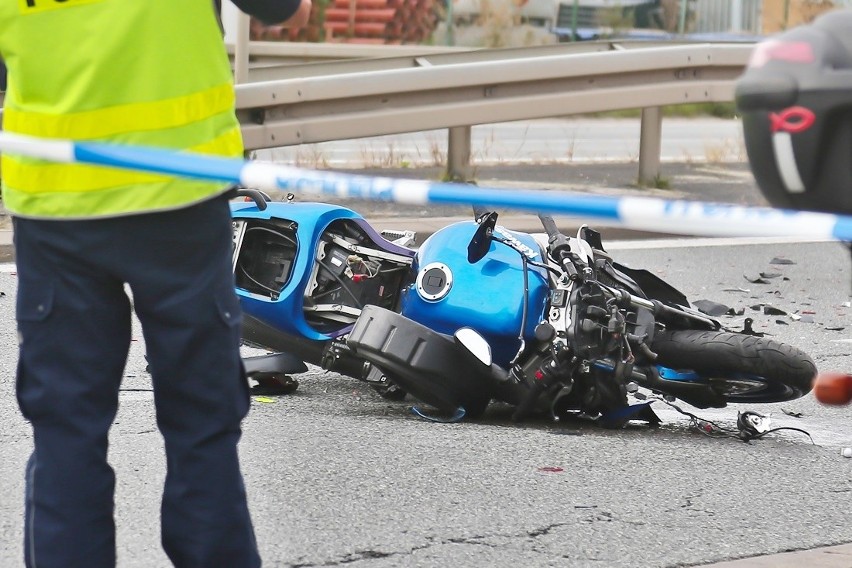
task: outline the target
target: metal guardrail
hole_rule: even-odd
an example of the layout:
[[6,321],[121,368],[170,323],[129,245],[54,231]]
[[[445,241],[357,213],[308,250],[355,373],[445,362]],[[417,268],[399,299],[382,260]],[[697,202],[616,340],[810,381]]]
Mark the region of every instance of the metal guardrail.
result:
[[662,47],[635,47],[631,49],[598,51],[582,53],[553,46],[543,49],[493,50],[397,59],[393,61],[354,61],[320,64],[311,73],[280,80],[237,85],[237,109],[247,150],[445,128],[449,128],[448,174],[465,179],[469,173],[470,127],[475,125],[635,108],[644,108],[640,149],[639,180],[651,180],[659,174],[661,106],[686,103],[732,101],[735,79],[741,74],[753,47],[749,44],[697,44]]
[[[275,41],[249,41],[247,48],[249,55],[254,62],[273,63],[284,65],[296,63],[317,63],[341,60],[387,58],[441,54],[475,50],[471,47],[461,47],[418,45],[392,45],[370,44],[329,43]],[[225,46],[232,59],[238,50],[236,45],[230,43]]]
[[[741,74],[753,48],[751,44],[690,44],[651,46],[646,42],[621,43],[604,41],[522,48],[447,52],[445,48],[430,49],[418,46],[400,56],[305,64],[279,64],[299,48],[271,42],[251,42],[252,53],[257,57],[249,71],[248,82],[236,86],[237,112],[247,150],[448,128],[448,176],[467,180],[470,174],[470,128],[474,125],[637,108],[643,109],[640,139],[639,180],[646,183],[659,175],[662,121],[661,106],[687,103],[732,101],[734,80]],[[353,54],[359,48],[378,46],[346,46]]]
[[[536,58],[545,56],[579,54],[679,46],[694,46],[706,43],[671,40],[662,41],[638,40],[598,40],[513,48],[478,49],[474,48],[430,46],[335,44],[320,44],[260,41],[250,42],[248,49],[251,56],[250,68],[246,82],[260,82],[313,76],[466,63]],[[228,48],[233,53],[233,45]]]

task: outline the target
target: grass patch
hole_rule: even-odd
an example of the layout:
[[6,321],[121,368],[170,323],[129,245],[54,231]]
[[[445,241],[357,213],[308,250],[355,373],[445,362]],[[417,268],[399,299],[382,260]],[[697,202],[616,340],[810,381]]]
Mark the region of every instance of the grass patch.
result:
[[[731,102],[711,102],[707,103],[692,103],[676,105],[670,105],[662,107],[662,113],[664,117],[673,117],[690,118],[703,117],[732,118],[737,116],[735,103]],[[640,118],[642,109],[625,109],[588,114],[583,116],[598,118]]]
[[671,189],[671,180],[659,174],[652,179],[648,180],[644,183],[640,179],[637,183],[637,187],[653,188],[657,189],[666,190]]

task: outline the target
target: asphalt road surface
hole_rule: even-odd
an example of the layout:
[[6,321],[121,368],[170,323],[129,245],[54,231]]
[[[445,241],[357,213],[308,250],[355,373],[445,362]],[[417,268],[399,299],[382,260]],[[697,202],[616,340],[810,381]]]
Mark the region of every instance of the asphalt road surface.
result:
[[[358,381],[314,370],[302,377],[298,393],[252,404],[241,447],[247,490],[266,567],[519,566],[619,567],[642,568],[683,566],[852,541],[849,510],[852,460],[841,457],[841,448],[852,445],[852,409],[819,406],[811,396],[787,403],[701,411],[683,408],[732,428],[740,409],[771,413],[773,426],[793,426],[810,432],[781,431],[747,444],[733,438],[711,438],[691,430],[689,420],[659,402],[654,405],[665,422],[657,429],[638,424],[616,431],[581,422],[554,424],[545,419],[513,425],[506,407],[493,404],[482,421],[451,424],[430,424],[410,414],[410,402],[386,402]],[[727,241],[679,240],[609,246],[618,260],[653,270],[695,299],[708,299],[746,310],[744,316],[725,318],[726,325],[739,329],[746,314],[755,319],[755,329],[808,351],[822,370],[852,368],[852,275],[848,250],[835,243],[735,244]],[[141,335],[137,330],[126,370],[120,409],[112,431],[110,459],[117,473],[118,566],[135,568],[169,566],[159,546],[159,494],[164,477],[162,443],[156,427]],[[16,339],[13,314],[16,279],[13,265],[4,265],[0,277],[0,420],[0,567],[22,565],[23,468],[31,447],[28,426],[18,413],[14,395]],[[768,303],[804,319],[766,315],[750,307]],[[743,276],[762,272],[781,273],[764,284],[752,283]],[[769,264],[777,256],[796,264]]]

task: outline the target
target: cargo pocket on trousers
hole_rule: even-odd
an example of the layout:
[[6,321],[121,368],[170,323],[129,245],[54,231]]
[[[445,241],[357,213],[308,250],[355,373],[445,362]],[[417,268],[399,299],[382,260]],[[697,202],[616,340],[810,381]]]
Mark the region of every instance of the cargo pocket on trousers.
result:
[[24,352],[25,346],[25,341],[33,341],[35,346],[40,341],[44,341],[43,332],[39,330],[39,324],[48,319],[54,308],[54,287],[52,282],[38,282],[28,283],[19,281],[16,303],[16,313],[19,354],[16,372],[16,395],[21,412],[27,420],[32,420],[33,408],[26,393],[27,374],[24,362],[27,357]]
[[33,322],[44,321],[51,313],[53,309],[54,299],[54,288],[52,282],[40,282],[29,285],[25,282],[20,282],[17,294],[16,309],[16,320],[20,322]]
[[[234,338],[236,345],[240,345],[242,313],[238,298],[231,288],[226,291],[218,293],[215,300],[219,317],[226,326],[235,334]],[[248,412],[250,392],[244,365],[241,357],[239,351],[237,351],[237,356],[239,360],[239,371],[238,375],[240,394],[237,411],[239,419],[242,420]]]

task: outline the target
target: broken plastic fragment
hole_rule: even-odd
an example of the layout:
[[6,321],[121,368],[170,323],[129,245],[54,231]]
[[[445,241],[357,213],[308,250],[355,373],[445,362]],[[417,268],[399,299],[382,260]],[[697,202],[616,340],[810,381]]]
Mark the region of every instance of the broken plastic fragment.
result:
[[559,473],[564,471],[564,469],[560,467],[554,466],[546,466],[542,467],[539,467],[538,470],[539,472],[554,473]]
[[755,321],[751,318],[746,318],[744,322],[744,326],[743,330],[738,333],[759,337],[763,337],[764,333],[755,331],[752,326]]
[[701,312],[711,316],[719,316],[725,314],[731,310],[729,306],[709,300],[696,300],[692,304]]
[[737,425],[740,431],[741,437],[746,436],[753,437],[758,434],[765,434],[770,428],[770,423],[771,419],[770,415],[765,415],[752,411],[745,411],[743,412],[738,412]]

